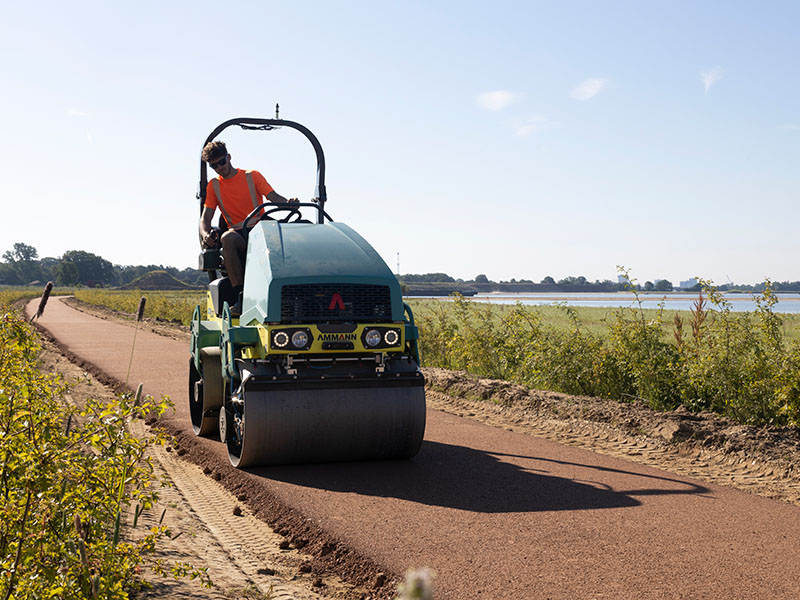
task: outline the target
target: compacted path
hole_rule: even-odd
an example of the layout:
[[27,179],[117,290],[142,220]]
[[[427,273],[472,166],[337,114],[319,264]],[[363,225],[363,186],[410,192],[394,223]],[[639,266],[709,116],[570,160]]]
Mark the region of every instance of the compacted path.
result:
[[[214,463],[213,473],[221,473],[251,498],[277,498],[317,529],[391,573],[400,575],[408,568],[428,566],[438,573],[436,599],[641,598],[800,598],[800,508],[625,461],[429,410],[425,442],[414,460],[260,468],[232,473],[223,444],[200,438],[187,455]],[[52,298],[39,324],[76,355],[120,382],[126,379],[134,332],[132,325],[93,317]],[[189,344],[141,330],[137,334],[130,386],[143,382],[146,393],[171,396],[178,410],[163,421],[172,432],[190,432],[187,392]]]

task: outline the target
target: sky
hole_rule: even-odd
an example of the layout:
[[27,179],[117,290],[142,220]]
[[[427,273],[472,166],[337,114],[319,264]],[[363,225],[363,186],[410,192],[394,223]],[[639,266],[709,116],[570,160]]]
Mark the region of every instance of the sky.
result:
[[[0,234],[0,252],[20,242],[36,247],[41,258],[84,249],[119,265],[156,264],[181,268],[197,266],[199,205],[196,199],[202,143],[218,124],[232,117],[274,117],[277,102],[281,117],[307,125],[321,141],[327,164],[328,213],[364,235],[392,269],[404,273],[444,272],[466,280],[483,273],[493,280],[559,278],[616,279],[619,264],[640,280],[706,278],[717,283],[800,280],[796,258],[800,252],[800,80],[798,74],[800,2],[451,1],[122,2],[3,2],[0,24],[0,125],[6,141],[0,144],[0,172],[5,185]],[[235,167],[260,170],[280,195],[309,200],[314,194],[316,166],[312,146],[295,130],[255,132],[228,129],[219,137],[227,143]]]

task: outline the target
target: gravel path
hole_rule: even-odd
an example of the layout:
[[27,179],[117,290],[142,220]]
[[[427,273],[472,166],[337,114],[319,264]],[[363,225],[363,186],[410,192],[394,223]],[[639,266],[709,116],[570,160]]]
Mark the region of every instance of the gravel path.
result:
[[[239,471],[230,468],[222,444],[192,437],[186,407],[188,348],[187,343],[139,330],[130,381],[143,383],[147,393],[170,395],[178,412],[161,423],[178,437],[184,457],[203,465],[220,483],[246,499],[253,512],[315,558],[315,568],[331,570],[357,583],[368,585],[379,598],[391,593],[393,577],[412,567],[429,566],[437,571],[437,599],[572,598],[800,597],[800,509],[795,506],[522,433],[509,431],[430,409],[426,439],[420,454],[412,461],[293,466]],[[53,298],[39,323],[67,348],[113,380],[125,380],[133,334],[132,326],[87,315]]]

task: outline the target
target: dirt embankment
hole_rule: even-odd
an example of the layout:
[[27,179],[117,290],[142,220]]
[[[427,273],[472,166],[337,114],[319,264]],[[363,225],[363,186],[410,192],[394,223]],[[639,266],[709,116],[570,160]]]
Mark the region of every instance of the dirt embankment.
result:
[[515,384],[437,368],[429,368],[425,370],[428,387],[427,399],[430,406],[497,426],[628,459],[722,485],[727,485],[772,498],[800,504],[800,428],[759,428],[737,424],[713,413],[704,412],[693,414],[682,408],[671,412],[659,412],[640,404],[534,390]]

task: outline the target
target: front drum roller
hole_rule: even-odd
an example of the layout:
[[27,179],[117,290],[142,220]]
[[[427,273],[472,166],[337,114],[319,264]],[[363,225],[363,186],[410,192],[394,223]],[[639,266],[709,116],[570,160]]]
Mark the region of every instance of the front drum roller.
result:
[[192,359],[190,359],[189,401],[192,426],[195,434],[199,436],[215,435],[218,431],[219,411],[222,406],[224,389],[221,370],[220,350],[217,346],[199,349],[202,373],[197,373]]
[[328,389],[271,390],[257,384],[250,390],[246,381],[231,400],[230,410],[226,410],[227,431],[226,442],[231,463],[238,468],[262,465],[386,459],[407,459],[417,454],[423,439],[426,416],[425,393],[422,385]]

